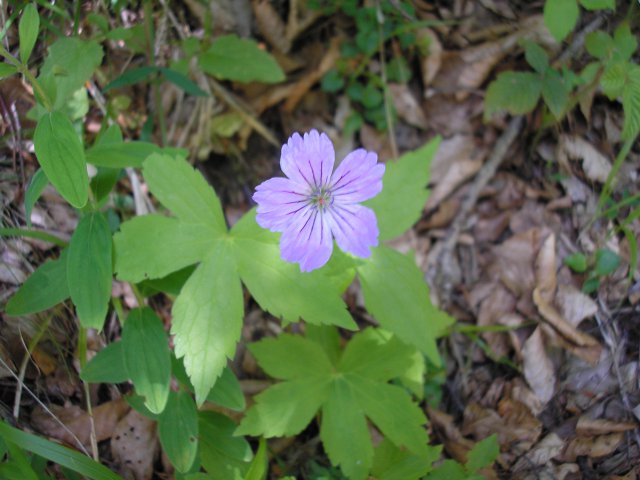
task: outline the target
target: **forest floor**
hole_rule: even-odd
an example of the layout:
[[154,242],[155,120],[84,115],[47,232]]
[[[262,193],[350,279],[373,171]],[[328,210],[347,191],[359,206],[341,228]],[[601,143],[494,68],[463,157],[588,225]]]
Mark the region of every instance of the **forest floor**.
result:
[[[419,223],[392,245],[404,252],[413,251],[431,289],[432,301],[458,320],[450,335],[438,341],[445,366],[428,372],[424,405],[432,442],[444,445],[446,456],[462,461],[472,444],[497,433],[501,454],[486,478],[635,479],[640,471],[640,371],[640,276],[637,249],[640,219],[626,223],[630,236],[618,229],[637,202],[615,209],[616,203],[640,194],[640,149],[632,148],[611,185],[607,215],[599,214],[604,186],[622,144],[623,108],[597,91],[554,123],[542,106],[521,117],[500,113],[484,118],[486,89],[499,72],[530,69],[524,59],[523,42],[534,41],[545,48],[553,61],[579,72],[588,62],[580,35],[594,23],[613,33],[623,14],[583,12],[572,38],[560,45],[547,32],[542,16],[543,1],[413,1],[413,15],[386,13],[399,25],[417,23],[412,29],[423,48],[404,44],[396,36],[369,55],[345,60],[343,46],[365,28],[344,12],[319,13],[296,1],[210,2],[210,8],[192,0],[155,10],[157,63],[173,61],[172,43],[203,30],[201,19],[213,19],[212,32],[251,36],[276,56],[288,79],[278,85],[221,83],[213,98],[188,97],[171,85],[162,88],[159,98],[166,116],[168,145],[189,148],[190,158],[216,189],[231,224],[252,206],[250,197],[256,185],[279,172],[279,149],[292,132],[316,129],[329,133],[339,159],[358,146],[376,152],[384,163],[439,136],[443,139],[431,166],[430,195]],[[0,322],[0,358],[18,372],[25,356],[25,346],[46,320],[49,328],[23,371],[25,384],[80,439],[90,434],[74,350],[76,326],[70,306],[27,318],[4,317]],[[20,140],[20,129],[34,128],[26,113],[34,104],[33,95],[19,78],[0,82],[2,108],[0,158],[0,194],[4,226],[25,227],[24,191],[38,165],[32,149]],[[273,479],[283,470],[303,478],[333,478],[313,426],[297,438],[270,441]],[[1,239],[0,300],[3,304],[38,265],[58,251],[51,243],[27,238]],[[26,393],[16,394],[16,380],[0,366],[0,413],[8,419],[18,407],[22,427],[65,441],[67,433]],[[326,75],[346,62],[363,73],[348,80],[365,88],[371,78],[383,79],[398,120],[388,127],[384,109],[376,111],[350,98],[339,78]],[[68,240],[77,222],[77,213],[49,187],[34,208],[31,217],[35,226]],[[139,139],[149,113],[159,111],[148,83],[124,88],[119,123],[128,138]],[[126,408],[111,388],[96,386],[92,395],[113,400],[94,413],[101,438],[108,441]],[[247,396],[263,389],[268,382],[242,344],[233,365]],[[256,306],[247,310],[242,342],[252,341],[282,327]],[[106,53],[110,68],[124,70],[144,63],[144,59],[121,42],[111,42]],[[133,210],[131,173],[120,184],[113,202],[120,211]],[[358,285],[347,291],[347,302],[356,319],[366,324]],[[114,281],[114,295],[127,305],[136,303],[126,285]],[[580,274],[563,261],[581,251],[588,264]],[[85,125],[88,132],[98,132],[101,110],[91,107]],[[143,12],[124,9],[119,22],[134,24]],[[151,469],[156,478],[167,478],[166,464],[158,460]],[[89,350],[99,350],[105,339],[89,337]],[[170,311],[168,298],[155,298],[156,307]],[[83,2],[86,14],[94,2]],[[160,141],[157,127],[151,137]]]

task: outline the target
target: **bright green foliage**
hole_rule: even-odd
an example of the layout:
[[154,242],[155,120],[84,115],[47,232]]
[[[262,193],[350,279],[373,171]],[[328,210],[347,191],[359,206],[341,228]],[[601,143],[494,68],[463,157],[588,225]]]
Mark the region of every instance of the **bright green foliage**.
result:
[[560,74],[554,70],[549,69],[544,76],[542,84],[542,98],[555,118],[561,118],[569,101],[569,93],[564,80]]
[[202,261],[186,283],[172,308],[173,318],[171,332],[174,336],[175,352],[177,357],[184,357],[184,364],[195,390],[197,403],[201,404],[206,398],[211,388],[227,363],[227,358],[232,358],[241,331],[243,315],[243,302],[241,285],[230,246],[226,241],[219,241],[215,252]]
[[265,83],[278,83],[285,79],[284,73],[274,58],[269,54],[259,48],[255,41],[248,39],[242,39],[235,35],[227,35],[216,38],[210,48],[199,57],[199,64],[204,71],[217,78],[242,82],[258,81]]
[[65,300],[70,296],[67,280],[67,250],[63,250],[59,259],[47,261],[37,268],[8,302],[5,309],[7,314],[14,316],[33,314],[48,309]]
[[621,262],[620,258],[617,254],[610,250],[605,248],[601,248],[596,252],[595,261],[595,273],[600,276],[605,276],[610,274],[614,272],[619,266]]
[[320,270],[302,274],[296,264],[286,262],[281,259],[278,243],[278,235],[270,232],[258,226],[255,220],[255,209],[246,214],[232,229],[231,234],[239,271],[242,280],[249,289],[252,295],[264,310],[281,317],[288,322],[297,322],[300,318],[312,324],[333,324],[350,329],[355,329],[356,325],[346,309],[346,305],[338,296],[338,290]]
[[372,471],[371,473],[376,480],[417,480],[421,478],[429,472],[433,463],[439,458],[442,446],[429,446],[424,453],[418,454],[414,454],[406,450],[400,449],[387,439],[384,439],[375,450]]
[[419,454],[428,451],[426,431],[420,426],[426,422],[424,415],[403,388],[385,383],[390,379],[400,377],[411,363],[412,350],[394,338],[371,330],[366,330],[352,337],[337,365],[333,364],[317,341],[285,334],[275,339],[266,339],[249,346],[261,367],[269,374],[286,380],[267,389],[255,398],[256,403],[247,413],[235,434],[262,435],[266,437],[295,435],[306,427],[318,410],[322,410],[321,437],[326,451],[334,465],[339,465],[349,478],[365,478],[373,463],[373,449],[368,430],[366,418],[370,419],[388,439],[414,453]]
[[371,312],[382,327],[393,333],[401,340],[416,347],[428,356],[434,364],[439,364],[440,360],[435,341],[453,321],[447,314],[433,306],[429,299],[429,290],[423,278],[423,274],[417,267],[413,259],[382,245],[374,249],[372,257],[358,268],[358,275],[361,283],[367,309]]
[[198,223],[194,224],[181,222],[177,219],[155,214],[136,217],[122,224],[120,232],[114,236],[115,250],[116,254],[115,269],[119,279],[136,282],[146,279],[160,278],[185,267],[196,263],[212,251],[216,230],[210,225]]
[[540,73],[544,73],[548,69],[549,65],[549,58],[547,53],[542,47],[530,41],[525,44],[525,57],[527,61],[536,72]]
[[576,0],[546,0],[544,7],[544,22],[547,27],[556,40],[560,42],[566,38],[574,29],[579,16],[579,8]]
[[146,67],[135,68],[124,73],[104,87],[105,92],[109,90],[135,84],[149,79],[154,77],[158,74],[162,75],[165,79],[180,88],[188,94],[195,96],[208,96],[208,94],[201,89],[187,77],[181,73],[175,70],[169,68],[153,66],[144,66]]
[[238,379],[230,368],[226,367],[207,396],[207,401],[235,411],[243,411],[246,406],[245,398]]
[[245,474],[244,480],[264,480],[267,478],[269,461],[267,454],[267,446],[265,438],[260,438],[259,447],[246,475]]
[[124,358],[124,347],[122,341],[117,341],[109,344],[95,355],[85,366],[80,373],[80,378],[84,381],[90,383],[120,383],[128,380],[129,377]]
[[17,68],[14,66],[7,63],[1,63],[0,61],[0,79],[2,79],[11,75],[12,75],[17,72]]
[[226,232],[226,225],[219,199],[211,187],[198,172],[180,157],[172,157],[165,155],[152,154],[144,163],[144,173],[145,179],[151,191],[165,207],[172,211],[180,220],[189,223],[207,224],[213,227],[218,237]]
[[460,464],[453,460],[446,460],[426,476],[424,480],[483,480],[485,477],[477,473],[481,469],[491,466],[497,458],[500,452],[497,436],[494,434],[478,442],[467,455],[467,461],[464,465]]
[[615,4],[615,0],[580,0],[580,4],[587,10],[599,10],[608,9],[615,10],[616,5]]
[[403,154],[396,162],[387,162],[383,182],[383,189],[381,193],[364,204],[372,208],[376,213],[380,235],[380,241],[392,239],[402,234],[412,226],[420,217],[429,193],[426,187],[429,180],[431,162],[440,144],[440,137],[437,137],[417,150]]
[[168,402],[158,421],[158,432],[160,441],[164,451],[170,459],[176,470],[183,473],[189,471],[195,460],[198,448],[198,414],[191,395],[183,391],[170,393]]
[[25,65],[28,61],[38,36],[40,20],[36,7],[32,4],[27,4],[23,10],[19,25],[19,41],[20,59]]
[[150,308],[146,307],[131,310],[124,325],[122,333],[122,349],[128,377],[132,380],[137,393],[145,397],[145,406],[152,412],[158,414],[164,410],[168,398],[171,372],[170,354],[167,337],[162,322]]
[[102,329],[106,315],[111,294],[112,280],[112,243],[111,234],[108,223],[102,214],[96,212],[84,216],[80,221],[72,237],[68,248],[67,277],[70,296],[75,306],[81,325],[87,328]]
[[515,115],[519,115],[527,113],[534,109],[538,102],[542,89],[542,84],[538,74],[527,72],[514,72],[508,71],[499,74],[496,80],[489,85],[485,98],[485,119],[490,118],[496,111],[505,110]]
[[578,273],[583,273],[588,269],[587,259],[585,255],[578,252],[579,253],[572,254],[568,256],[563,259],[563,263],[568,266],[574,271]]
[[167,148],[163,149],[151,143],[139,141],[130,141],[132,142],[105,143],[93,146],[86,151],[86,162],[94,165],[112,168],[141,167],[144,160],[150,155],[154,153],[160,153],[164,151],[170,154],[180,155],[184,152],[180,149],[175,149]]
[[243,437],[234,437],[234,431],[237,427],[233,421],[223,415],[209,411],[204,411],[198,413],[199,453],[201,464],[207,471],[212,480],[225,480],[242,478],[249,468],[253,453],[248,442]]
[[43,115],[39,120],[34,133],[34,147],[37,158],[48,179],[65,199],[76,208],[81,208],[87,203],[89,187],[89,181],[86,169],[86,163],[82,144],[70,120],[63,114],[58,111],[53,111]]
[[84,84],[92,75],[101,62],[103,54],[102,48],[94,41],[86,41],[76,37],[62,37],[55,41],[49,48],[47,57],[41,69],[39,79],[46,85],[50,84],[54,87],[55,96],[54,109],[61,108],[77,89],[82,88]]
[[32,227],[31,219],[31,215],[33,207],[40,196],[48,184],[48,179],[43,169],[38,169],[33,176],[25,193],[24,203],[25,209],[25,218],[28,226]]
[[32,466],[32,461],[33,457],[28,456],[24,451],[12,442],[3,442],[6,447],[6,452],[1,452],[4,458],[4,453],[8,454],[6,460],[0,463],[0,477],[7,480],[39,480],[39,476]]
[[50,441],[38,436],[24,432],[8,425],[4,421],[0,421],[0,437],[6,442],[11,442],[19,447],[30,451],[54,463],[58,464],[93,480],[123,480],[120,476],[114,473],[106,467],[79,452]]
[[634,139],[640,132],[640,66],[636,65],[632,65],[629,69],[627,75],[627,80],[622,95],[622,99],[624,114],[624,124],[622,134],[622,139]]

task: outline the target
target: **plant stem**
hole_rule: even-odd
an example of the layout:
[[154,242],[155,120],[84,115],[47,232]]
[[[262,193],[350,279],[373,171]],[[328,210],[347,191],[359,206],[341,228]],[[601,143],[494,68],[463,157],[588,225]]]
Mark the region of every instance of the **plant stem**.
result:
[[22,63],[14,57],[0,44],[0,55],[6,58],[8,62],[17,68],[18,72],[25,76],[34,89],[34,91],[41,100],[44,106],[48,111],[52,111],[53,107],[52,103],[40,84],[25,64]]
[[[83,382],[87,411],[90,421],[91,430],[90,439],[93,459],[98,462],[99,458],[95,428],[95,424],[93,415],[89,388],[89,384],[87,382]],[[79,362],[82,370],[86,365],[87,361],[86,357],[87,351],[87,328],[80,326],[78,336],[78,343],[77,350]]]

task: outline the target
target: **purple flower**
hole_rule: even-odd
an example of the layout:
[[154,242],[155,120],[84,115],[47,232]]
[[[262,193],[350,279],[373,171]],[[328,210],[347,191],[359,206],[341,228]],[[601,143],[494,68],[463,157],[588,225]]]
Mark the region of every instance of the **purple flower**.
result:
[[274,232],[282,232],[280,243],[281,255],[284,260],[299,263],[301,271],[310,271],[325,265],[331,256],[334,238],[339,248],[356,256],[365,258],[371,255],[370,247],[377,245],[379,232],[374,211],[357,203],[375,197],[381,190],[385,165],[377,163],[377,154],[359,148],[347,155],[334,172],[335,153],[332,143],[326,134],[313,130],[302,137],[295,132],[282,148],[280,163],[282,170],[288,178],[272,178],[257,186],[253,199],[257,204],[257,224]]

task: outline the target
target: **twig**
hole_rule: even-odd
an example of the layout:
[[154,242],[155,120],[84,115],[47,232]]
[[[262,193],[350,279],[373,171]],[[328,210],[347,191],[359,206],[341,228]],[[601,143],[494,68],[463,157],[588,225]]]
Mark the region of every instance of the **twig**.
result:
[[[633,414],[634,407],[632,406],[622,374],[620,367],[619,360],[623,353],[624,346],[612,322],[610,317],[606,312],[606,308],[602,301],[599,301],[600,307],[595,316],[599,329],[607,347],[609,348],[612,360],[612,364],[618,384],[622,401],[628,411]],[[634,440],[640,449],[640,428],[634,428]],[[607,316],[607,321],[603,320],[603,316]]]
[[445,239],[441,245],[436,261],[435,285],[440,288],[439,297],[442,306],[448,305],[453,287],[452,275],[447,265],[451,264],[451,258],[459,237],[465,227],[469,214],[476,203],[480,193],[494,175],[507,153],[510,147],[522,129],[523,117],[518,116],[511,119],[507,128],[502,134],[495,145],[487,161],[478,172],[454,219]]

